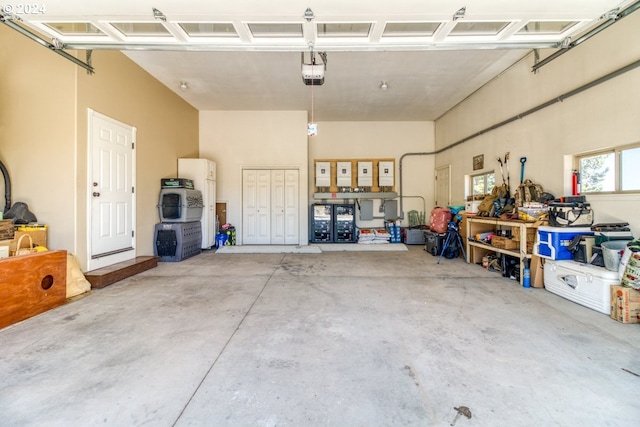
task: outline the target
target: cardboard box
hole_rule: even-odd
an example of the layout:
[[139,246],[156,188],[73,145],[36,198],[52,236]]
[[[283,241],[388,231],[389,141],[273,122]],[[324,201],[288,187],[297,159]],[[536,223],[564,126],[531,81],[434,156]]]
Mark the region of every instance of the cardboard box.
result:
[[630,288],[617,285],[611,287],[611,312],[610,317],[622,323],[640,323],[640,291]]
[[533,255],[530,262],[530,272],[531,282],[530,280],[531,287],[538,288],[544,288],[544,259],[541,258],[535,255]]
[[519,242],[508,238],[497,236],[493,236],[491,239],[491,245],[498,248],[507,249],[518,249],[519,245]]
[[[47,225],[37,224],[27,225],[21,226],[16,228],[14,239],[10,242],[10,255],[14,254],[16,250],[18,241],[21,236],[25,234],[29,234],[30,235],[34,245],[39,246],[47,247]],[[26,247],[25,240],[29,240],[25,238],[22,243],[23,247]]]
[[[537,233],[537,228],[533,227],[527,227],[526,230],[526,236],[527,242],[535,242],[536,237]],[[512,227],[511,234],[512,232],[512,239],[518,241],[520,240],[520,227],[518,226],[514,226],[516,227]]]
[[10,218],[5,220],[0,220],[0,240],[9,240],[13,239],[14,235],[14,227],[13,222]]

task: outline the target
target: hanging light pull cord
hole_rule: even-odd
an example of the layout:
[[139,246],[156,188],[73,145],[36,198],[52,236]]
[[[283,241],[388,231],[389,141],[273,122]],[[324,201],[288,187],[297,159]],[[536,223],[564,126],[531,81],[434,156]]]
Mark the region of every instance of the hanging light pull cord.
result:
[[311,123],[314,123],[314,77],[313,79],[314,73],[315,59],[313,53],[313,47],[310,48],[311,70]]

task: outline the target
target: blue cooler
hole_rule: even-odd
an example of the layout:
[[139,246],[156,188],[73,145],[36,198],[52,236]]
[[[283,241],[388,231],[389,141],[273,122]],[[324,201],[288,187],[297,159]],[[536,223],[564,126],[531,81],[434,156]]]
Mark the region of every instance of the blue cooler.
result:
[[576,236],[587,235],[593,235],[594,233],[589,226],[583,228],[540,226],[537,230],[537,238],[534,247],[534,253],[539,256],[547,259],[556,260],[573,260],[573,254],[568,250],[568,246]]

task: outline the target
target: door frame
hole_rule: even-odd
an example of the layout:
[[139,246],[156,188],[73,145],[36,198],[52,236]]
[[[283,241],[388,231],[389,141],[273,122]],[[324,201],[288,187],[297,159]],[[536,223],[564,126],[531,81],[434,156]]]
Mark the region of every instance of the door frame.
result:
[[92,254],[93,245],[92,238],[92,225],[93,227],[92,204],[93,160],[94,150],[93,137],[94,117],[98,117],[102,120],[111,122],[119,126],[123,126],[131,129],[133,138],[132,160],[131,173],[131,185],[136,189],[136,140],[137,128],[117,120],[88,108],[87,111],[88,116],[87,127],[87,164],[86,187],[86,242],[87,246],[86,255],[86,270],[89,271],[112,265],[119,262],[135,259],[137,253],[136,246],[136,238],[137,234],[136,225],[137,212],[136,205],[136,194],[132,192],[131,209],[131,225],[133,234],[131,244],[132,250],[116,253],[93,259]]

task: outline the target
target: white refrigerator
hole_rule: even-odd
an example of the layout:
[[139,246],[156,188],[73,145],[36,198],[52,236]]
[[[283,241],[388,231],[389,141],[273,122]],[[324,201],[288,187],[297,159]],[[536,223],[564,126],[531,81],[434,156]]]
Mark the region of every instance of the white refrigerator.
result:
[[198,158],[178,158],[178,177],[193,180],[194,188],[202,192],[204,208],[201,219],[202,235],[202,241],[201,248],[208,249],[215,245],[215,239],[217,231],[216,210],[216,164],[213,160]]

